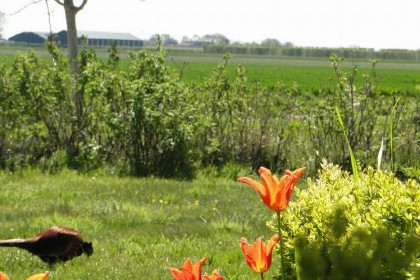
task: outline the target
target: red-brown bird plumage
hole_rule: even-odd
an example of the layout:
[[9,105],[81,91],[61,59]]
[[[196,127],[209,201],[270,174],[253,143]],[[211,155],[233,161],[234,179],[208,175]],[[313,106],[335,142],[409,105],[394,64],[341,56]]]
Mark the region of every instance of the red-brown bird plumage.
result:
[[89,256],[92,255],[93,251],[92,243],[83,241],[81,235],[74,229],[63,227],[52,227],[31,238],[25,239],[16,239],[0,240],[0,246],[7,247],[15,247],[27,250],[31,253],[40,257],[43,261],[51,264],[60,261],[64,262],[72,259],[85,253]]

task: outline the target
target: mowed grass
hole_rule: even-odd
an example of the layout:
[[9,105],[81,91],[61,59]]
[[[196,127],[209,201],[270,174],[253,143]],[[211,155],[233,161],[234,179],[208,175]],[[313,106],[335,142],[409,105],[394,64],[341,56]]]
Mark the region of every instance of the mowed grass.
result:
[[[167,268],[181,266],[188,256],[194,261],[207,256],[208,260],[202,271],[209,273],[217,267],[227,279],[249,279],[258,276],[247,267],[239,247],[239,239],[244,236],[251,242],[262,235],[266,241],[272,235],[265,223],[271,216],[270,210],[263,205],[257,193],[251,187],[225,179],[203,178],[192,181],[180,181],[151,178],[146,179],[105,176],[79,175],[70,171],[65,171],[57,175],[48,175],[28,170],[14,174],[0,173],[0,239],[30,237],[51,226],[57,225],[71,227],[81,232],[84,239],[93,242],[94,254],[89,258],[84,255],[69,262],[50,267],[38,258],[22,250],[13,248],[0,248],[0,271],[6,272],[13,279],[25,279],[31,274],[50,270],[54,280],[67,279],[173,279]],[[273,260],[273,268],[267,275],[267,279],[274,274],[280,262],[276,253]]]

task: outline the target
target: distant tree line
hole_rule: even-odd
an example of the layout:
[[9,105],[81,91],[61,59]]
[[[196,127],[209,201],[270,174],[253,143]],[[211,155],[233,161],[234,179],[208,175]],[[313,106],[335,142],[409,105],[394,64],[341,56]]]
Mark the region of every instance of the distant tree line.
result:
[[229,45],[230,43],[229,39],[224,35],[217,33],[213,34],[209,34],[202,36],[195,35],[191,37],[183,36],[182,40],[183,41],[179,42],[168,34],[153,34],[147,42],[147,44],[155,46],[160,38],[162,46],[175,46],[180,45],[187,46],[200,47],[204,45],[214,44],[217,45]]
[[388,49],[376,50],[372,48],[361,48],[357,47],[351,48],[306,47],[298,47],[289,42],[282,43],[278,39],[270,38],[265,39],[259,43],[244,43],[232,42],[223,34],[215,33],[217,34],[209,34],[202,36],[195,35],[191,37],[184,36],[181,42],[179,42],[168,34],[152,35],[146,44],[156,46],[159,36],[163,46],[185,46],[202,48],[204,53],[210,53],[223,54],[227,53],[236,54],[267,55],[301,57],[319,57],[328,58],[333,54],[353,59],[369,60],[370,59],[397,60],[403,60],[420,61],[420,50],[392,49]]
[[305,47],[284,46],[280,47],[272,47],[256,44],[244,44],[242,45],[203,45],[203,52],[208,53],[217,53],[221,54],[225,53],[240,54],[271,55],[301,57],[320,57],[327,58],[334,54],[339,54],[337,55],[353,59],[360,59],[365,60],[372,59],[395,60],[403,60],[420,61],[420,50],[389,49],[377,50],[379,51],[369,48],[327,48]]

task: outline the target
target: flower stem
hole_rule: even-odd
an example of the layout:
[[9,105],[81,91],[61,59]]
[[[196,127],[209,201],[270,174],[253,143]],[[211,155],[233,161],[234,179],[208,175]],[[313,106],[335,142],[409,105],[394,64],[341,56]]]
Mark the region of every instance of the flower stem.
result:
[[280,271],[281,279],[285,279],[285,268],[284,249],[284,242],[282,233],[281,228],[281,216],[280,212],[281,211],[277,212],[277,220],[278,232],[280,239],[280,248],[281,266]]
[[261,279],[262,280],[264,280],[264,273],[260,273]]

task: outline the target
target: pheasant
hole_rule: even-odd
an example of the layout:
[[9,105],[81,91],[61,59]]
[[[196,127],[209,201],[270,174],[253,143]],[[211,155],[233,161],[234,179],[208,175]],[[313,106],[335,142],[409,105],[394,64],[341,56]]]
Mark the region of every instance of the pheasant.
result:
[[42,261],[52,264],[60,261],[64,262],[72,259],[85,253],[89,256],[93,254],[93,248],[92,243],[83,241],[81,235],[74,229],[63,227],[52,227],[31,238],[25,239],[16,239],[0,240],[0,246],[7,247],[15,247],[27,250],[31,253],[40,257]]

